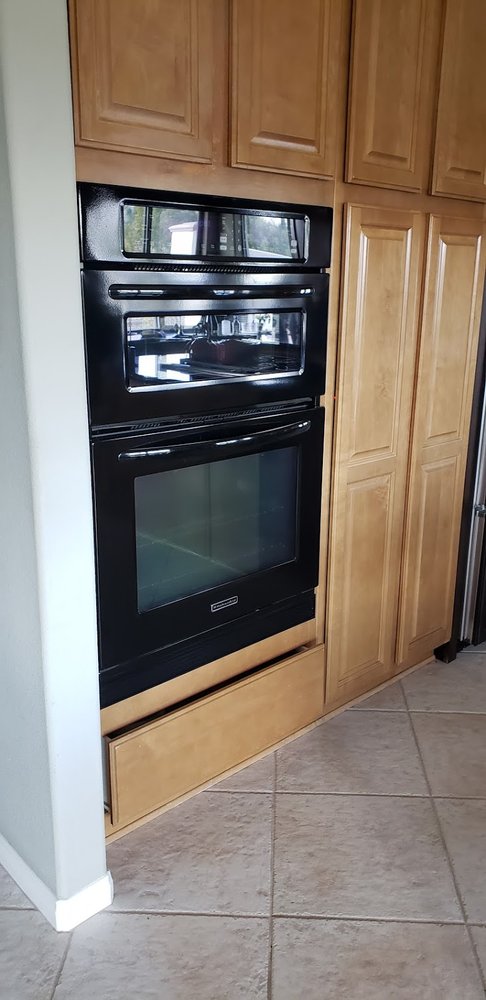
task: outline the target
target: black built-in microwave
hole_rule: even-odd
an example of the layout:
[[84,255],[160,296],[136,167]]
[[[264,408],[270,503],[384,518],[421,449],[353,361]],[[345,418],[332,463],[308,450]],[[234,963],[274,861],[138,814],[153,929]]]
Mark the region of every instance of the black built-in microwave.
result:
[[324,391],[328,294],[332,214],[331,208],[271,204],[85,184],[79,184],[79,198],[90,421],[93,429],[180,416],[277,402],[294,398],[316,398]]

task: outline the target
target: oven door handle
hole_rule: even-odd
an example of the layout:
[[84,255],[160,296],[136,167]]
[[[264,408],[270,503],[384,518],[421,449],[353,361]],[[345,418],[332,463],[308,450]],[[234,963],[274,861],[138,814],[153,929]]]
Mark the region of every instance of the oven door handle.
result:
[[220,440],[211,440],[198,443],[185,443],[166,447],[135,451],[123,452],[118,455],[118,461],[122,462],[181,455],[197,455],[201,453],[205,455],[216,453],[226,448],[237,449],[241,447],[246,449],[250,446],[282,439],[293,438],[306,433],[311,427],[311,420],[303,420],[294,423],[251,434]]

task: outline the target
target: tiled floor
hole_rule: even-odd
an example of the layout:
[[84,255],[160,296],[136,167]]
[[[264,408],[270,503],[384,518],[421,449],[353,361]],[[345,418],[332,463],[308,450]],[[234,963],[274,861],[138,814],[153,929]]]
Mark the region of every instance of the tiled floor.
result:
[[299,1000],[476,1000],[485,996],[486,954],[486,651],[465,652],[452,665],[434,664],[408,677],[109,847],[109,863],[117,889],[113,907],[68,935],[56,935],[4,873],[0,874],[0,997],[5,1000]]

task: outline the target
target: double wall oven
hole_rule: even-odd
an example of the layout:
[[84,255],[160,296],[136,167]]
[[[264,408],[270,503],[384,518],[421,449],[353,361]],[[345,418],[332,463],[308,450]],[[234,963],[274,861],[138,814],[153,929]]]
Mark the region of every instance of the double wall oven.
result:
[[95,511],[101,699],[104,707],[313,617],[318,565],[322,450],[324,414],[317,401],[324,388],[328,286],[332,214],[329,209],[243,201],[82,184],[79,188],[83,293]]

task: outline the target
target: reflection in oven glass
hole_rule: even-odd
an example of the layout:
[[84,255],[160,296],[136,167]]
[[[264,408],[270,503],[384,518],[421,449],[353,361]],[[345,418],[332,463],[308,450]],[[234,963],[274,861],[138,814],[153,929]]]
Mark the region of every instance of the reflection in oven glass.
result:
[[126,374],[128,388],[144,387],[148,384],[163,384],[193,382],[215,378],[262,375],[273,376],[300,372],[302,365],[304,340],[303,331],[303,313],[299,311],[275,311],[265,313],[254,311],[227,313],[135,315],[126,317]]
[[281,565],[296,558],[296,529],[298,494],[298,448],[294,446],[135,478],[135,504],[138,610],[144,612],[201,592],[230,583],[250,574]]

